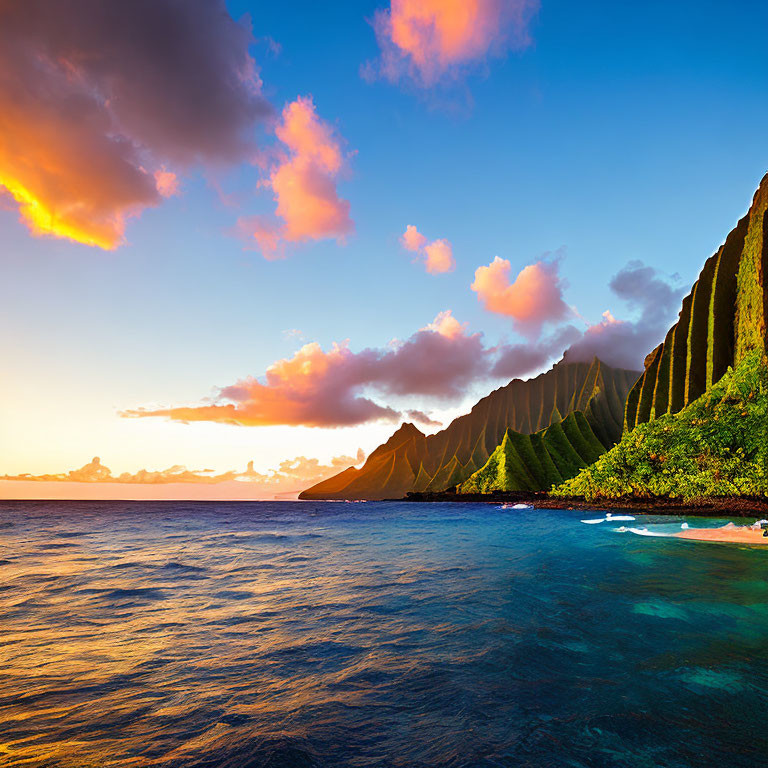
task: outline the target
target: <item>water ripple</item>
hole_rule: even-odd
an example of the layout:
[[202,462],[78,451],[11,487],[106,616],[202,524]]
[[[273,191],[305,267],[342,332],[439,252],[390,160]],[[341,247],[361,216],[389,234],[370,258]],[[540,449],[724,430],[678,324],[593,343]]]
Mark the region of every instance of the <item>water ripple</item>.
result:
[[768,559],[754,550],[631,537],[579,524],[580,513],[549,511],[504,512],[485,505],[0,502],[0,765],[48,768],[521,768],[696,768],[717,764],[736,768],[768,765],[764,724],[768,711]]

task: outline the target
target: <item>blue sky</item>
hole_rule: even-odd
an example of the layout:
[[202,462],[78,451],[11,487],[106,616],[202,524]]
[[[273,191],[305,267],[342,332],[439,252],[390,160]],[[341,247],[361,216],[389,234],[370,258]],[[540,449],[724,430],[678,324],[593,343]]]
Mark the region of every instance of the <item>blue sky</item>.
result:
[[[478,63],[459,81],[433,90],[360,77],[360,66],[380,54],[370,20],[384,2],[263,4],[228,2],[233,18],[250,13],[254,35],[278,43],[277,54],[263,41],[252,48],[267,98],[278,110],[299,96],[312,95],[318,115],[334,127],[351,155],[338,189],[350,203],[356,230],[343,245],[329,239],[295,246],[284,260],[268,261],[232,234],[237,216],[274,209],[269,190],[257,189],[258,171],[248,166],[181,175],[181,193],[128,223],[126,245],[108,252],[63,240],[32,237],[8,199],[0,211],[0,256],[6,278],[0,284],[1,352],[6,364],[1,386],[3,471],[59,471],[98,453],[121,470],[180,463],[226,468],[254,457],[262,463],[300,453],[324,455],[371,448],[394,428],[389,423],[326,431],[297,428],[238,428],[215,424],[181,425],[147,419],[122,421],[116,411],[142,405],[196,402],[246,375],[260,376],[275,359],[289,357],[301,343],[283,331],[294,329],[325,347],[348,338],[353,350],[406,338],[447,309],[490,343],[517,338],[509,318],[485,311],[470,287],[476,269],[499,256],[510,261],[514,272],[561,247],[565,299],[592,323],[607,309],[624,318],[629,314],[608,288],[609,278],[630,260],[640,260],[687,287],[745,210],[768,165],[762,128],[768,123],[768,54],[762,38],[768,25],[768,6],[759,2],[583,3],[543,0],[531,27],[532,46]],[[449,274],[427,274],[397,242],[407,224],[415,224],[427,237],[451,240],[457,268]],[[223,204],[210,182],[212,176],[239,201],[235,209]],[[479,385],[451,408],[462,409],[491,385]]]

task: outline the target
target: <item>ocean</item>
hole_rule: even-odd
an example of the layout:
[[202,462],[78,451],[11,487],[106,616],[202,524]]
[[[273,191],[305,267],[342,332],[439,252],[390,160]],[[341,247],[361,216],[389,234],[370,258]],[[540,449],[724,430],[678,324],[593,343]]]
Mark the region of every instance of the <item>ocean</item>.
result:
[[[0,502],[0,765],[82,768],[113,766],[222,768],[515,767],[688,768],[768,765],[768,550],[617,533],[617,524],[583,525],[589,513],[559,510],[503,510],[490,505],[381,503]],[[678,530],[681,517],[642,520],[654,530]]]

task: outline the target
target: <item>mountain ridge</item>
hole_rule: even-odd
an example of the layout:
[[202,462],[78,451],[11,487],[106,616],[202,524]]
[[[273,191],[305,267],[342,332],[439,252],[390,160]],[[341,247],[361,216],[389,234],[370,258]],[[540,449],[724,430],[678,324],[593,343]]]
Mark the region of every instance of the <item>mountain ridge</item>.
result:
[[[621,437],[626,396],[640,372],[614,368],[595,358],[590,363],[561,361],[539,376],[524,381],[516,379],[494,390],[476,403],[468,413],[456,418],[444,429],[427,437],[414,426],[403,425],[383,444],[373,451],[361,469],[353,467],[302,492],[300,499],[368,499],[401,498],[407,493],[441,491],[458,485],[484,466],[509,430],[523,434],[532,434],[561,421],[575,411],[581,411],[598,441],[607,449]],[[405,433],[410,439],[399,440]]]

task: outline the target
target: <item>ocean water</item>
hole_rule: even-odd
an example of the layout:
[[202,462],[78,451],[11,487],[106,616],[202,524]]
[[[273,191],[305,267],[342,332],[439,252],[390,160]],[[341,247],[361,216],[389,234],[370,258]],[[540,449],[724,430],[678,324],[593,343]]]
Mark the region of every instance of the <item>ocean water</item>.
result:
[[[574,767],[676,768],[768,765],[768,550],[620,534],[612,524],[582,525],[584,513],[552,510],[512,511],[479,504],[165,503],[0,502],[0,765],[85,768],[111,766],[193,766],[197,768]],[[656,518],[656,530],[679,530],[680,519]]]

